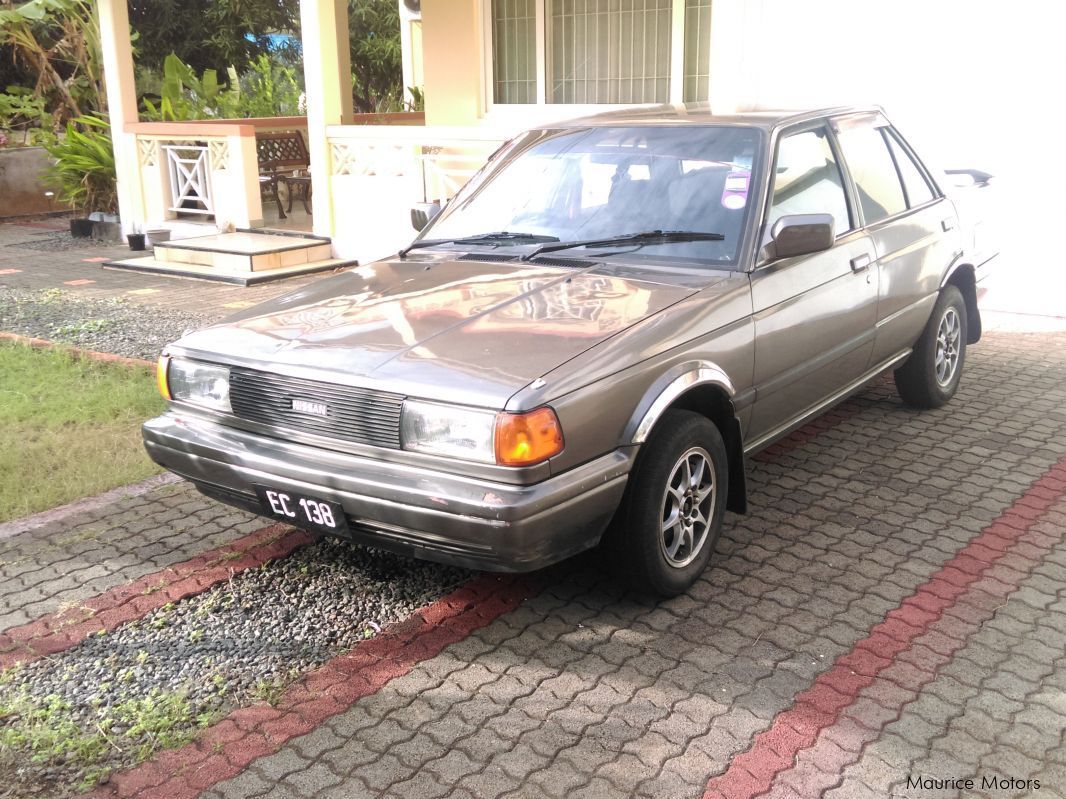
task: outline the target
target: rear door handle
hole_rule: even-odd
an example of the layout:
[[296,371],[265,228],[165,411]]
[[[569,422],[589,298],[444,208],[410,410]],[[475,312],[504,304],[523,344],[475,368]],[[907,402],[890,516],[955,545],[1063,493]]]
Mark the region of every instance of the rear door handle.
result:
[[850,267],[854,273],[860,273],[868,269],[872,262],[872,257],[868,254],[863,254],[850,260]]

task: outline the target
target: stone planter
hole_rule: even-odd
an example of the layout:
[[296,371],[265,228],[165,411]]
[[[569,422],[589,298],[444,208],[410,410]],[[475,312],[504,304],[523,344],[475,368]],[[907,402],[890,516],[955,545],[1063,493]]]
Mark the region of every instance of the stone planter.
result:
[[117,222],[105,221],[93,221],[91,235],[93,239],[104,242],[113,243],[120,243],[124,242],[121,224]]
[[157,228],[153,229],[148,229],[146,232],[150,246],[154,247],[156,244],[169,242],[171,237],[171,230],[164,228]]

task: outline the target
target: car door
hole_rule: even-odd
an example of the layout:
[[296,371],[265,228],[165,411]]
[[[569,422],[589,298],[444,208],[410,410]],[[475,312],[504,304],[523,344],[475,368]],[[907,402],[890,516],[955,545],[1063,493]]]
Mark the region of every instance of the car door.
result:
[[869,362],[873,344],[877,296],[876,272],[871,269],[875,251],[852,206],[834,141],[825,123],[789,131],[778,139],[763,238],[766,243],[772,226],[782,215],[828,213],[835,219],[835,244],[827,251],[757,264],[751,275],[755,336],[754,380],[756,393],[747,439],[754,448],[778,435],[863,375]]
[[942,197],[924,168],[881,114],[867,114],[840,120],[837,124],[837,136],[843,160],[852,179],[864,225],[875,249],[879,291],[873,364],[885,362],[911,347],[921,332],[935,302],[941,278],[959,246],[954,207]]

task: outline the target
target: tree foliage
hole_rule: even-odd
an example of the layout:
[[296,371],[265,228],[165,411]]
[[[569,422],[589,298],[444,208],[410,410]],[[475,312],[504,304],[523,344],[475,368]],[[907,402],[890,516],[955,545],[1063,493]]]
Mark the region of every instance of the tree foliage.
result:
[[15,61],[33,81],[32,88],[36,96],[45,98],[57,120],[80,116],[84,111],[102,109],[106,106],[98,25],[90,0],[31,0],[16,5],[12,0],[0,0],[0,44],[11,52]]
[[[197,73],[213,68],[219,76],[235,65],[239,70],[268,54],[281,66],[298,65],[301,60],[299,38],[299,0],[129,0],[131,24],[139,36],[137,59],[139,67],[160,71],[168,54],[172,53]],[[402,101],[400,22],[396,0],[349,0],[349,27],[353,76],[353,97],[357,111],[370,112],[397,108]],[[273,48],[268,36],[276,33],[293,34],[293,46],[280,52]]]
[[[303,85],[299,33],[299,0],[129,0],[140,90],[153,103],[148,112],[156,118],[180,119],[208,116],[295,115]],[[61,127],[66,120],[106,110],[99,29],[91,0],[0,0],[0,78],[0,92],[8,85],[20,86],[45,102],[47,114],[22,124]],[[351,45],[353,99],[357,112],[398,111],[402,106],[400,22],[396,0],[349,0],[349,30]],[[29,105],[19,92],[8,93],[6,117],[22,119]],[[276,35],[288,36],[291,43],[278,49]],[[182,65],[181,77],[175,77],[176,64]],[[167,97],[171,108],[162,108]],[[218,77],[229,76],[224,85]]]
[[353,98],[356,111],[368,113],[389,110],[397,110],[402,102],[402,55],[400,37],[400,21],[397,3],[393,0],[349,0],[349,29],[353,77]]
[[151,69],[161,69],[167,55],[173,53],[199,73],[212,68],[221,73],[231,66],[245,65],[271,50],[268,34],[299,32],[299,0],[129,0],[131,26],[139,34],[138,63]]
[[300,102],[302,92],[296,68],[280,64],[264,55],[251,62],[242,76],[232,66],[226,71],[227,83],[220,82],[216,70],[207,69],[200,75],[173,53],[165,57],[162,75],[142,70],[140,80],[146,117],[154,121],[180,121],[210,118],[232,118],[294,116],[301,113]]

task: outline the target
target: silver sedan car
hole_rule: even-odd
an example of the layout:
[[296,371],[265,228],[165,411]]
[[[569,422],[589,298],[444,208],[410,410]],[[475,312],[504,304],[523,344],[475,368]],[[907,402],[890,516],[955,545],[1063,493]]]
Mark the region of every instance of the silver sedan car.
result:
[[[705,107],[679,106],[599,116],[531,130],[510,142],[444,207],[411,212],[423,234],[396,256],[345,271],[180,339],[160,359],[159,383],[170,409],[143,427],[150,456],[212,497],[294,524],[424,558],[492,570],[534,570],[597,546],[636,587],[661,595],[684,591],[708,564],[727,511],[746,511],[745,460],[890,369],[905,403],[929,409],[949,401],[959,385],[968,346],[982,336],[976,289],[993,253],[961,215],[943,174],[930,169],[878,108],[712,116]],[[965,175],[982,187],[989,176],[970,171]]]

